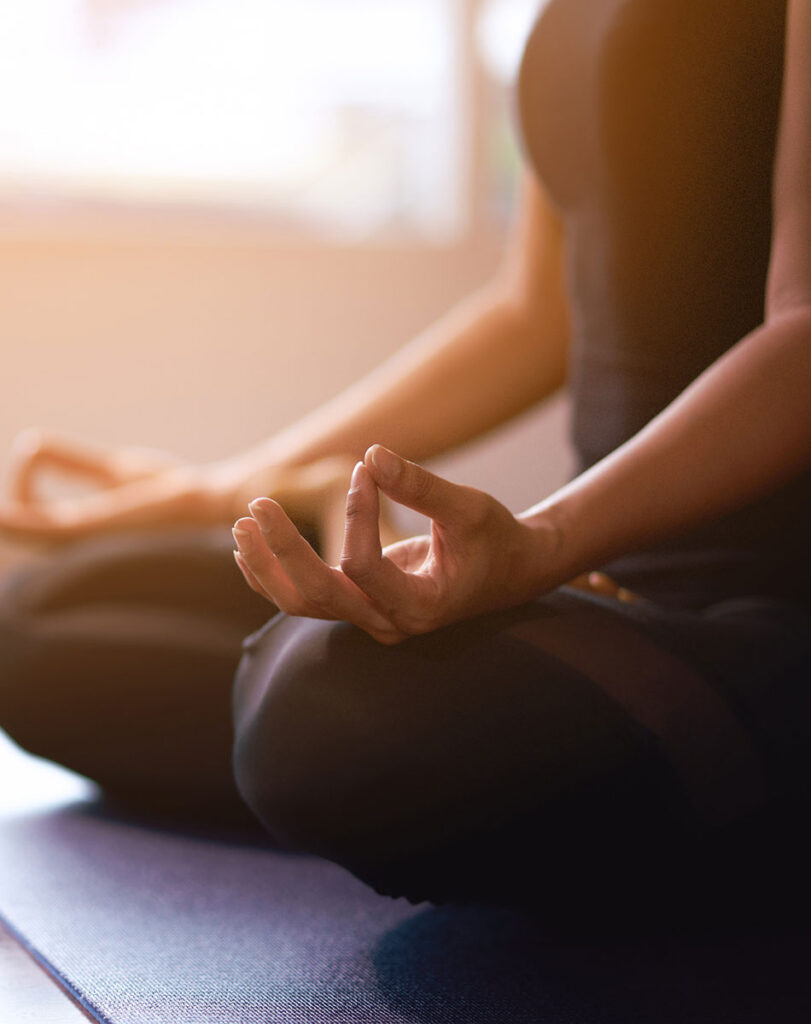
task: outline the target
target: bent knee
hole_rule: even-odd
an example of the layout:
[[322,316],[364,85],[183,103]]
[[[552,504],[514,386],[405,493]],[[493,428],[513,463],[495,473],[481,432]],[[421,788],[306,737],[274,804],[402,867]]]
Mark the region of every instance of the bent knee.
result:
[[47,637],[40,638],[25,618],[7,605],[0,608],[0,727],[21,747],[38,756],[54,757],[51,747],[54,739],[58,739],[59,732],[54,736],[54,717],[60,717],[59,726],[64,727],[60,716],[53,716],[48,712],[53,701],[52,669]]
[[367,706],[363,695],[370,689],[358,676],[362,670],[354,659],[355,647],[371,642],[366,637],[353,637],[345,625],[284,617],[248,645],[236,676],[234,696],[234,773],[242,797],[272,835],[285,846],[326,856],[344,863],[364,854],[374,830],[372,806],[376,800],[376,766],[384,754],[373,725],[374,708]]

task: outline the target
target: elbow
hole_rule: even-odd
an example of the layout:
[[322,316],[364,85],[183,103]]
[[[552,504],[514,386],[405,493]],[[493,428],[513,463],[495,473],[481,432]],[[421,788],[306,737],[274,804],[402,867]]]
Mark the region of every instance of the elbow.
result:
[[806,328],[811,336],[811,287],[805,288],[795,284],[781,286],[775,286],[769,289],[766,305],[765,326],[769,326],[777,324],[795,324],[798,329]]

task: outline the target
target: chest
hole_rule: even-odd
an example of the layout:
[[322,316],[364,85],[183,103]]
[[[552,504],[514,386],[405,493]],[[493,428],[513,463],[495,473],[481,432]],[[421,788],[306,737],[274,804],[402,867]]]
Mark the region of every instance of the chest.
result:
[[519,106],[526,151],[554,197],[565,208],[604,188],[642,188],[675,172],[705,174],[724,164],[732,153],[745,159],[748,150],[773,143],[782,74],[785,0],[548,0],[542,7],[526,47],[518,84]]

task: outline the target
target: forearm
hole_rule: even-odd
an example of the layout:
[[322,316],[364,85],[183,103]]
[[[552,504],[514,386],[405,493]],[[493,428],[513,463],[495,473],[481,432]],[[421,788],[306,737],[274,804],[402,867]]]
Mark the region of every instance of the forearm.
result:
[[509,289],[494,285],[468,299],[368,376],[309,415],[242,457],[243,465],[260,472],[263,466],[297,467],[331,456],[343,456],[356,462],[376,440],[421,461],[466,442],[500,424],[561,386],[565,376],[566,319],[559,307],[551,306],[540,321],[511,296]]
[[[640,550],[767,495],[811,463],[811,403],[808,398],[811,379],[811,307],[784,314],[745,338],[700,376],[684,393],[631,440],[542,503],[524,512],[520,518],[544,536],[539,548],[548,552],[550,531],[555,537],[554,580],[556,584],[629,551]],[[539,563],[536,569],[540,581],[548,582],[549,567]]]

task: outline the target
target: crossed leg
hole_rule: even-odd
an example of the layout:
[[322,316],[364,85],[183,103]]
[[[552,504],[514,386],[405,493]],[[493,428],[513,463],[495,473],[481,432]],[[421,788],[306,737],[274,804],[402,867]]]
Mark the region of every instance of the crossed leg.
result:
[[[577,889],[599,893],[663,870],[663,852],[725,814],[743,815],[763,797],[763,778],[746,729],[695,662],[678,652],[690,631],[713,634],[712,652],[737,651],[735,669],[745,671],[760,643],[769,667],[762,680],[774,684],[776,654],[789,649],[778,631],[764,648],[753,619],[734,627],[719,616],[673,615],[561,590],[529,605],[385,648],[348,625],[279,616],[248,640],[234,688],[236,779],[242,795],[270,832],[288,845],[332,857],[384,892],[436,899],[565,895]],[[0,723],[23,746],[93,777],[114,797],[131,805],[199,820],[236,820],[246,813],[232,775],[231,683],[242,636],[264,623],[269,605],[244,587],[232,562],[228,532],[111,539],[81,546],[6,582],[0,598]],[[785,674],[802,678],[792,659]]]
[[209,821],[247,819],[232,778],[230,690],[244,635],[266,620],[269,606],[244,586],[231,556],[232,541],[228,530],[171,530],[95,539],[56,552],[46,561],[23,569],[3,580],[0,590],[0,725],[25,749],[58,762],[98,782],[110,798],[140,810]]
[[763,798],[763,778],[748,736],[724,702],[691,663],[663,647],[644,626],[644,612],[623,612],[612,603],[561,590],[527,606],[461,624],[389,648],[345,624],[279,616],[248,640],[234,689],[236,779],[244,798],[279,842],[334,859],[383,892],[415,899],[548,898],[553,890],[607,892],[621,877],[641,879],[666,848],[726,814],[743,813]]

